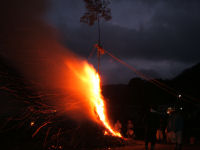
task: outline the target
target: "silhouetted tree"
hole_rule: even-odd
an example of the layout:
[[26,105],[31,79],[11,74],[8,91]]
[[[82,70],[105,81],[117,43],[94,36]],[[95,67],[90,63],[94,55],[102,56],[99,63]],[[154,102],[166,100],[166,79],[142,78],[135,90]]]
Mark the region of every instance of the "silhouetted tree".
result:
[[104,18],[107,21],[111,19],[112,18],[111,15],[111,9],[107,7],[110,4],[110,0],[84,0],[87,11],[84,14],[80,19],[80,22],[86,23],[90,25],[93,25],[96,20],[97,22],[100,18]]

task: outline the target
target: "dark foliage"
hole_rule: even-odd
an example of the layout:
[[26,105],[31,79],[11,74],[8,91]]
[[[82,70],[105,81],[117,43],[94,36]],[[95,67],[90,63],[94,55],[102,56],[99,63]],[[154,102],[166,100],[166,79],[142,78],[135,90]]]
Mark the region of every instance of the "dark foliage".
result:
[[92,25],[98,20],[98,16],[99,18],[103,18],[107,21],[111,19],[111,11],[109,7],[108,9],[108,5],[110,4],[109,0],[84,0],[87,11],[85,13],[80,19],[80,22],[86,23],[87,24]]

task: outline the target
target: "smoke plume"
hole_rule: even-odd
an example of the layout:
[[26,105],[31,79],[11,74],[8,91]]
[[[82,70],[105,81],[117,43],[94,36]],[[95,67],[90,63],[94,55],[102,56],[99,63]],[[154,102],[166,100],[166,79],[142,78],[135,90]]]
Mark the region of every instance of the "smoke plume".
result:
[[0,6],[1,11],[0,15],[1,21],[0,30],[1,34],[0,41],[0,56],[9,61],[25,78],[34,83],[37,83],[37,90],[56,91],[65,93],[65,96],[53,100],[54,105],[58,107],[63,107],[60,109],[66,110],[66,113],[70,116],[77,119],[84,118],[89,118],[88,105],[86,99],[85,101],[84,85],[81,85],[83,91],[81,94],[79,89],[77,94],[74,87],[73,92],[68,90],[72,86],[78,88],[80,87],[79,79],[75,77],[73,73],[70,69],[66,64],[68,62],[74,62],[74,67],[80,71],[84,70],[82,66],[86,63],[85,62],[59,43],[59,38],[58,34],[54,28],[46,23],[44,19],[45,12],[48,7],[49,1],[43,0],[25,0],[11,1],[3,0],[3,5]]

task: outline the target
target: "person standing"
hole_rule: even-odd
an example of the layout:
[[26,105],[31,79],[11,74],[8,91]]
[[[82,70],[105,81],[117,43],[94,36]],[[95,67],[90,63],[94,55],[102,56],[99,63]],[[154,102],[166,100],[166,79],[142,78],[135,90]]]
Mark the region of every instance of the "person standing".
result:
[[122,124],[121,124],[119,120],[118,119],[114,126],[115,131],[117,131],[121,133]]
[[184,121],[183,115],[181,110],[177,110],[174,117],[174,126],[175,130],[174,128],[176,143],[175,150],[181,150],[182,148],[183,135]]
[[151,143],[151,150],[154,150],[155,145],[156,141],[156,132],[159,127],[160,119],[160,114],[156,111],[155,110],[152,106],[149,111],[147,113],[145,121],[146,122],[145,126],[146,124],[145,129],[145,149],[148,150],[148,144]]
[[170,113],[169,114],[168,122],[166,130],[167,137],[167,141],[168,145],[170,143],[175,143],[176,142],[175,129],[175,120],[174,122],[175,118],[175,109],[172,109]]
[[127,137],[129,138],[133,138],[134,136],[134,132],[133,128],[134,128],[133,124],[131,120],[128,120],[127,129]]

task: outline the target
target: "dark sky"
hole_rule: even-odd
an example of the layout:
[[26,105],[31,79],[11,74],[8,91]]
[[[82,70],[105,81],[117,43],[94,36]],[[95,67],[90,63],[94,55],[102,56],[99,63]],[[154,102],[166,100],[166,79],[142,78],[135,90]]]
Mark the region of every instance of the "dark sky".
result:
[[[171,1],[165,0],[154,0],[150,1],[146,0],[112,0],[110,6],[112,13],[112,20],[107,22],[103,21],[101,22],[102,36],[102,41],[104,48],[108,50],[128,63],[150,76],[156,77],[169,78],[173,77],[178,74],[184,69],[200,61],[200,47],[199,43],[200,37],[200,1],[190,0],[175,0]],[[84,2],[81,0],[60,0],[58,1],[52,0],[47,15],[47,19],[49,23],[54,25],[59,31],[63,38],[63,43],[72,50],[85,57],[88,57],[93,45],[97,40],[97,29],[95,24],[93,27],[80,23],[79,19],[85,11],[84,6]],[[101,71],[106,82],[113,83],[125,83],[136,74],[130,71],[122,65],[117,63],[107,56],[102,56],[102,60]],[[95,55],[91,61],[95,64]]]
[[[160,78],[172,78],[188,67],[200,62],[200,27],[200,0],[150,0],[111,0],[110,6],[112,14],[112,20],[106,22],[102,19],[101,23],[102,39],[103,47],[115,55],[149,76]],[[85,13],[85,5],[83,0],[48,0],[41,4],[46,8],[43,10],[44,16],[42,16],[42,12],[38,13],[45,21],[48,24],[57,30],[57,35],[59,35],[63,45],[80,56],[87,58],[92,50],[93,46],[97,41],[97,25],[89,26],[86,24],[80,23],[80,17]],[[103,55],[101,61],[101,73],[104,84],[113,83],[127,83],[135,74],[131,71],[108,56]],[[96,67],[97,60],[96,56],[94,56],[88,60]]]

